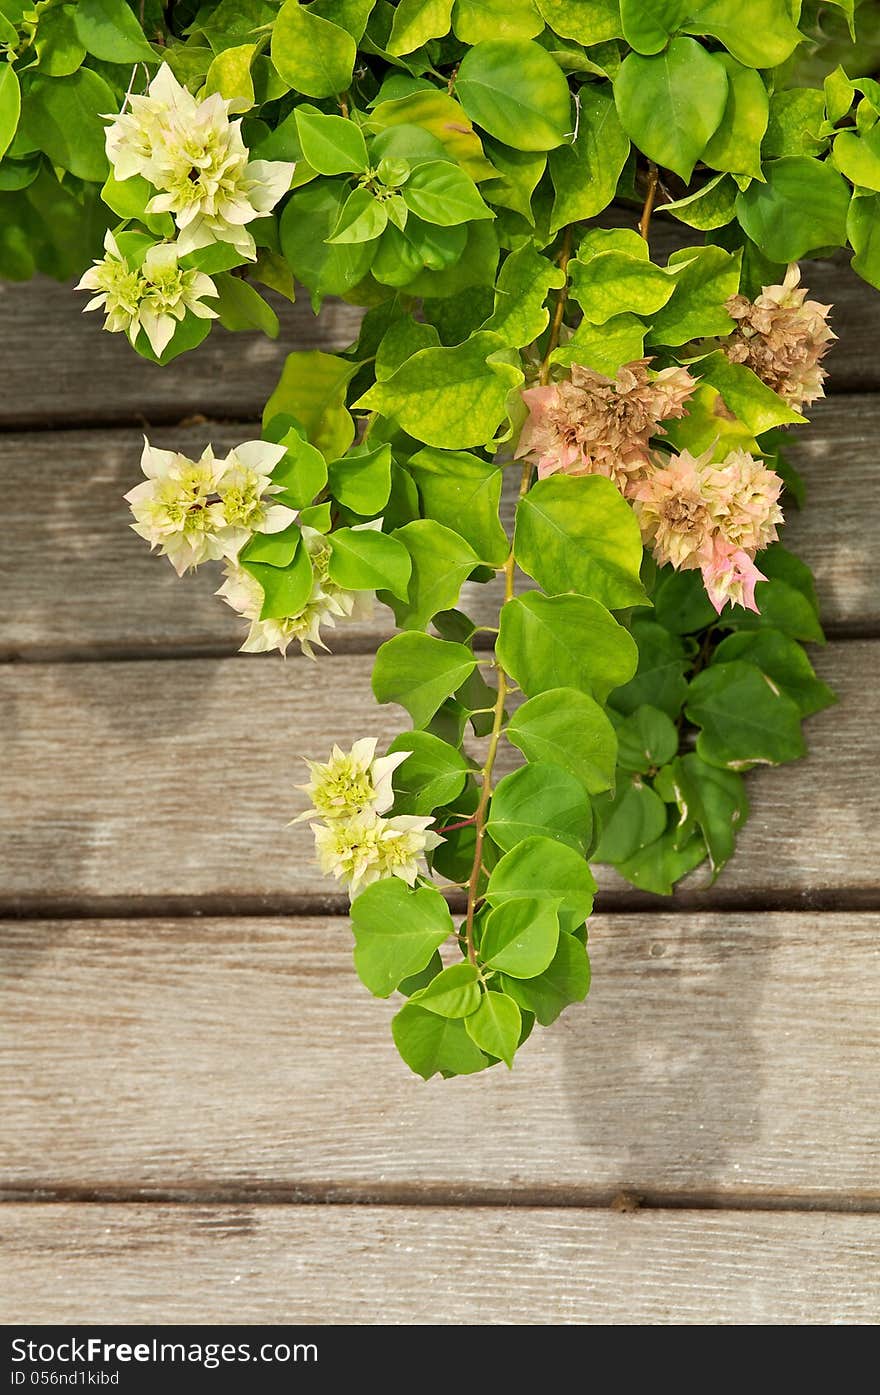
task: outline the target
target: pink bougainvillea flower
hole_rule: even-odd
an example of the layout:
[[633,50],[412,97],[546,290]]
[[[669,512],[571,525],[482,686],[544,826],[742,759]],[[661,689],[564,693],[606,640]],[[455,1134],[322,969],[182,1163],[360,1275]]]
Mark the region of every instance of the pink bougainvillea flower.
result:
[[759,570],[750,554],[718,536],[713,543],[711,556],[702,563],[701,570],[704,584],[708,597],[718,614],[727,602],[758,613],[759,608],[755,600],[755,586],[758,581],[767,580],[766,576]]
[[781,478],[745,451],[735,449],[720,464],[712,461],[713,448],[697,457],[686,451],[657,465],[631,486],[630,494],[644,537],[659,565],[671,564],[676,570],[700,569],[709,598],[719,612],[727,601],[755,610],[754,585],[763,577],[754,564],[754,554],[777,538],[777,524],[783,520],[778,501],[782,486]]
[[627,494],[631,483],[650,465],[649,442],[652,435],[663,434],[661,421],[686,415],[685,404],[697,385],[687,369],[675,366],[656,373],[649,372],[650,357],[621,366],[613,379],[574,363],[568,378],[547,385],[525,389],[522,396],[530,412],[517,445],[516,458],[530,458],[537,464],[539,479],[560,471],[572,475],[601,474],[611,479]]
[[836,336],[826,323],[831,307],[806,299],[808,292],[799,286],[800,270],[795,263],[788,268],[783,284],[764,287],[760,296],[753,302],[743,295],[737,295],[728,300],[726,308],[736,322],[736,328],[724,345],[724,352],[732,362],[745,364],[797,411],[824,395],[823,384],[826,374],[819,363]]

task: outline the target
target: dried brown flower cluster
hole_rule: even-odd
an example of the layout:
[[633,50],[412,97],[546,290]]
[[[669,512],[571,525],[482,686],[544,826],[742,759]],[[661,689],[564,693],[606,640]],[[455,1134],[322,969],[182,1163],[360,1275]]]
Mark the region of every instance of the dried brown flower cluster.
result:
[[724,352],[732,362],[745,364],[766,384],[797,410],[824,395],[823,382],[826,375],[819,363],[836,336],[827,325],[827,318],[831,307],[806,299],[807,291],[799,286],[800,272],[797,264],[789,266],[783,284],[765,287],[755,302],[742,295],[736,295],[727,302],[727,309],[736,322],[736,328],[724,345]]
[[697,383],[685,367],[673,367],[651,374],[649,357],[621,366],[614,380],[579,364],[572,364],[568,380],[526,390],[522,395],[531,412],[520,439],[517,456],[534,458],[541,478],[559,471],[572,475],[601,474],[611,479],[625,493],[631,478],[650,466],[649,439],[663,433],[662,420],[681,417]]

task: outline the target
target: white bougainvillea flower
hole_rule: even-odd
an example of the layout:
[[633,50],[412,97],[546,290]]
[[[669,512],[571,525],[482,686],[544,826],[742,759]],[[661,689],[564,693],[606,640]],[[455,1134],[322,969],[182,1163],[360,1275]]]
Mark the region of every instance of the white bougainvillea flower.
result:
[[130,110],[116,117],[106,134],[107,153],[119,181],[138,173],[159,191],[147,206],[150,213],[170,212],[179,230],[178,242],[181,256],[217,241],[229,243],[247,260],[256,259],[256,245],[246,225],[271,211],[290,186],[295,164],[289,162],[251,160],[241,135],[241,120],[229,120],[230,102],[216,93],[203,100],[196,99],[179,83],[168,66],[163,64],[144,96],[131,97]]
[[216,285],[208,275],[193,269],[183,270],[179,264],[179,249],[175,243],[159,243],[148,250],[141,268],[143,291],[139,314],[141,324],[155,354],[160,357],[173,336],[178,324],[189,310],[199,319],[218,319],[218,312],[203,303],[205,297],[217,297]]
[[224,582],[216,593],[239,614],[251,622],[249,630],[240,652],[261,653],[277,650],[285,656],[291,643],[296,641],[307,656],[315,659],[314,645],[327,650],[321,636],[321,624],[334,625],[333,615],[328,600],[314,590],[308,602],[295,616],[261,620],[260,615],[265,598],[263,589],[257,580],[243,568],[232,563],[226,566]]
[[430,828],[433,818],[400,815],[393,818],[382,820],[383,826],[380,836],[378,867],[380,877],[395,876],[401,878],[410,886],[414,885],[419,874],[427,871],[425,854],[443,842],[443,838]]
[[195,270],[183,270],[179,264],[179,250],[175,243],[159,243],[148,250],[140,268],[134,268],[122,254],[112,233],[108,231],[104,239],[105,256],[94,264],[82,277],[76,289],[98,291],[85,307],[85,312],[104,307],[106,313],[105,328],[111,332],[125,332],[133,346],[142,328],[154,352],[159,357],[170,341],[179,323],[189,310],[199,318],[217,318],[217,312],[203,303],[204,297],[217,297],[216,287],[210,277]]
[[216,460],[210,445],[197,462],[181,454],[155,448],[146,439],[141,463],[146,479],[125,495],[135,519],[133,530],[168,557],[179,576],[206,560],[218,560],[226,555],[225,518],[217,492],[223,469],[223,462]]
[[312,807],[293,821],[298,822],[316,815],[327,821],[349,818],[356,814],[367,813],[383,814],[392,806],[394,799],[392,780],[394,770],[412,754],[406,751],[375,758],[376,738],[363,738],[355,743],[349,752],[345,752],[335,744],[329,760],[323,763],[306,760],[312,778],[305,784],[296,786],[309,797]]
[[141,328],[140,314],[145,288],[139,271],[131,267],[121,252],[112,233],[108,229],[104,239],[105,256],[94,262],[77,284],[76,290],[97,292],[84,308],[84,313],[103,308],[106,314],[105,327],[109,332],[125,332],[133,345]]
[[410,885],[414,884],[420,872],[425,869],[425,853],[444,840],[430,829],[431,818],[404,817],[384,819],[373,814],[358,814],[346,820],[335,820],[328,824],[312,823],[318,861],[323,874],[332,876],[346,885],[352,898],[370,884],[384,877],[397,876]]
[[272,534],[282,531],[297,520],[297,512],[285,505],[272,502],[271,495],[281,492],[282,486],[271,483],[271,472],[286,454],[285,446],[254,439],[237,446],[220,462],[222,473],[218,486],[225,521],[228,526],[226,557],[233,558],[254,533]]

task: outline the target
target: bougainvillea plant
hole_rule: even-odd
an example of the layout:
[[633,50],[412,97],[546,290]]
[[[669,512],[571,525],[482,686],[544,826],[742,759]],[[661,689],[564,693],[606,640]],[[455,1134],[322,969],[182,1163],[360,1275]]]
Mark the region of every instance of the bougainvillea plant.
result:
[[[376,996],[403,995],[392,1028],[402,1058],[421,1076],[469,1074],[512,1059],[536,1023],[545,1026],[588,993],[587,923],[596,887],[589,863],[609,863],[635,887],[661,894],[702,863],[717,877],[748,812],[744,772],[803,756],[802,720],[834,701],[801,645],[823,641],[810,571],[778,541],[784,512],[803,503],[803,483],[783,457],[788,431],[822,393],[829,309],[810,298],[797,263],[851,247],[853,272],[880,287],[880,5],[870,0],[427,0],[182,0],[0,0],[0,273],[77,275],[93,310],[145,357],[168,364],[215,329],[279,332],[272,296],[340,297],[365,309],[357,342],[343,353],[292,352],[266,405],[261,438],[197,460],[147,444],[130,500],[135,529],[180,572],[222,563],[219,596],[243,617],[244,650],[322,653],[338,629],[383,603],[400,631],[378,650],[372,684],[378,702],[400,704],[413,722],[382,754],[370,738],[312,756],[302,795],[321,867],[351,893],[355,970]],[[683,234],[665,265],[650,254],[659,218]],[[496,583],[460,605],[463,583]]]

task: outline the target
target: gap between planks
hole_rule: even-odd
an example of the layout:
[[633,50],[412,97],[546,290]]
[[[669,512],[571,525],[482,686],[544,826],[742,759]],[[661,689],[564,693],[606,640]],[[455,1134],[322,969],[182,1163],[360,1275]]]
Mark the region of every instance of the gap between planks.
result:
[[[349,897],[336,895],[247,896],[211,895],[175,896],[18,896],[6,903],[0,890],[0,921],[22,924],[30,921],[195,920],[219,917],[230,920],[322,917],[349,919]],[[880,912],[880,886],[831,889],[724,890],[723,880],[709,888],[712,900],[707,900],[706,890],[678,889],[671,897],[619,887],[601,888],[596,896],[596,911],[604,915],[662,915],[672,913],[693,918],[712,912],[766,914],[792,912],[819,913],[848,912],[853,914]],[[463,913],[466,904],[459,895],[445,897],[454,913]]]
[[15,1205],[40,1206],[63,1204],[91,1206],[228,1206],[362,1208],[390,1206],[413,1210],[441,1207],[445,1209],[609,1211],[626,1214],[641,1211],[671,1211],[880,1215],[880,1192],[848,1195],[821,1189],[786,1192],[675,1190],[659,1188],[599,1187],[545,1184],[515,1187],[468,1184],[456,1187],[426,1183],[402,1184],[325,1183],[320,1185],[229,1184],[205,1179],[194,1185],[82,1185],[48,1186],[41,1184],[0,1187],[0,1230],[2,1226],[2,1207]]

